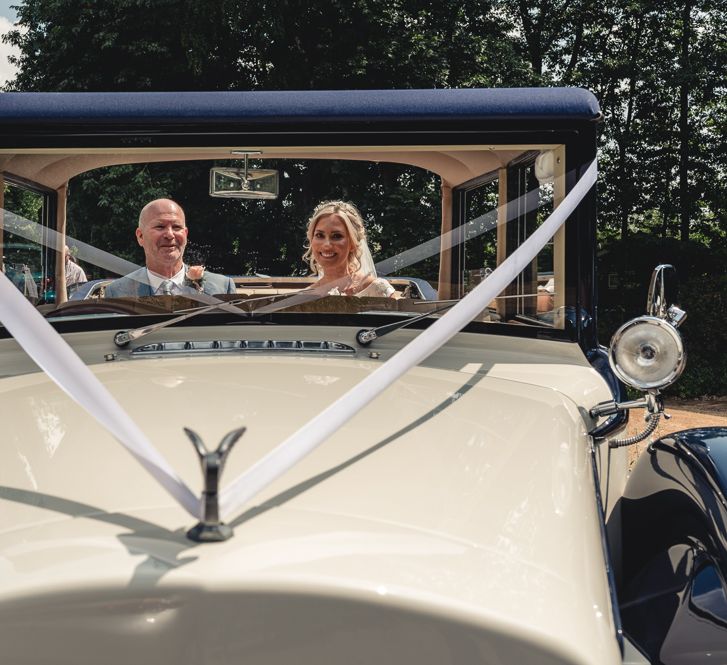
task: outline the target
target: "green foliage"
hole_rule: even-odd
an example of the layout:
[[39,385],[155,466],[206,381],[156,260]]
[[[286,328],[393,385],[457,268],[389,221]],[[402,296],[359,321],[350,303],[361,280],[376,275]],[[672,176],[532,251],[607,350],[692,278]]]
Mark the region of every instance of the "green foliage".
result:
[[63,0],[26,0],[18,8],[18,24],[23,27],[10,33],[8,41],[21,49],[15,62],[21,70],[10,88],[20,90],[106,90],[293,89],[389,88],[506,85],[529,80],[525,63],[517,57],[515,41],[507,35],[512,25],[496,11],[497,1],[451,0],[436,3],[420,0],[388,2],[365,0],[308,2],[304,0],[273,0],[263,3],[220,1],[202,4],[193,0],[118,0],[114,3],[74,3]]
[[678,382],[669,389],[670,394],[683,397],[711,394],[727,395],[727,355],[722,350],[727,347],[727,272],[727,248],[709,248],[699,241],[682,242],[674,238],[663,239],[639,232],[626,241],[618,240],[605,243],[599,259],[599,338],[605,344],[621,324],[634,317],[645,314],[647,290],[652,269],[659,263],[670,263],[676,267],[679,288],[673,289],[673,302],[686,311],[689,317],[680,328],[687,354],[687,368]]
[[8,89],[21,90],[73,91],[112,91],[218,89],[234,76],[237,48],[229,40],[230,33],[227,21],[228,2],[201,3],[190,0],[117,0],[113,2],[69,2],[65,0],[27,0],[17,7],[18,25],[23,28],[11,32],[6,40],[20,48],[20,54],[13,60],[20,71]]
[[36,223],[41,222],[40,216],[43,205],[44,197],[34,192],[6,183],[4,186],[4,200],[3,208],[24,219]]
[[376,0],[339,1],[272,0],[264,4],[264,10],[256,3],[238,3],[231,21],[236,43],[245,45],[240,59],[241,77],[252,88],[279,89],[414,88],[501,85],[524,79],[523,64],[514,51],[514,41],[506,35],[510,26],[495,11],[497,3],[492,0],[447,0],[435,3],[424,0],[398,0],[391,2]]
[[599,99],[604,116],[599,156],[602,186],[599,195],[603,233],[624,236],[644,228],[662,236],[680,235],[685,240],[692,232],[707,240],[724,227],[727,155],[723,147],[727,119],[724,74],[727,64],[727,16],[723,4],[710,0],[603,0],[597,3],[586,0],[503,0],[499,4],[512,19],[521,37],[522,55],[529,60],[535,84],[583,86],[592,90]]

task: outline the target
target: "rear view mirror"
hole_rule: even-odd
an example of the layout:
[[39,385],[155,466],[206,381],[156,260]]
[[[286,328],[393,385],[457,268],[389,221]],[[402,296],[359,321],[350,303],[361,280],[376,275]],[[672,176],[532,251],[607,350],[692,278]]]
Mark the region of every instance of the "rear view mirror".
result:
[[278,170],[270,170],[223,167],[213,167],[210,172],[210,196],[215,197],[251,199],[275,199],[278,195]]

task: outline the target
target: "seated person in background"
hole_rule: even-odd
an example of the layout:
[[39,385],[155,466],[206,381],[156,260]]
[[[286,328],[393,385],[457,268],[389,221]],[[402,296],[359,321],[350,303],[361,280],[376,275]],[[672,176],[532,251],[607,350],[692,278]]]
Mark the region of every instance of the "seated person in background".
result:
[[64,251],[65,271],[65,275],[67,294],[70,296],[73,292],[77,290],[80,284],[87,282],[87,277],[84,270],[77,264],[71,254],[69,247],[66,244]]
[[313,289],[329,295],[396,297],[396,291],[388,281],[377,277],[368,244],[361,214],[353,204],[341,201],[324,201],[317,206],[308,222],[306,251],[302,258],[309,263],[312,272],[320,277]]
[[544,285],[538,286],[537,293],[537,313],[539,314],[553,311],[554,304],[554,279],[550,278]]
[[140,213],[136,237],[138,242],[144,249],[146,266],[108,284],[105,289],[105,297],[165,295],[179,295],[201,292],[210,295],[236,292],[233,281],[228,277],[206,271],[200,266],[188,266],[183,263],[183,256],[187,241],[188,230],[183,209],[171,199],[158,199],[147,204]]

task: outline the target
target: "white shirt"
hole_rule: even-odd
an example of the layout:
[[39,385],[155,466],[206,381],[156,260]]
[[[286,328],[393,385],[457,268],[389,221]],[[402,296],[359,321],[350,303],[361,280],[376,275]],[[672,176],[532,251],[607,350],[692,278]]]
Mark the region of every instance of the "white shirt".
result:
[[67,260],[65,264],[66,285],[69,286],[86,282],[87,278],[83,269],[73,261]]
[[154,294],[161,294],[160,288],[162,283],[168,280],[172,282],[171,294],[181,294],[185,292],[184,286],[184,282],[187,266],[183,265],[181,269],[176,274],[171,277],[165,277],[158,275],[147,268],[147,274],[148,282]]

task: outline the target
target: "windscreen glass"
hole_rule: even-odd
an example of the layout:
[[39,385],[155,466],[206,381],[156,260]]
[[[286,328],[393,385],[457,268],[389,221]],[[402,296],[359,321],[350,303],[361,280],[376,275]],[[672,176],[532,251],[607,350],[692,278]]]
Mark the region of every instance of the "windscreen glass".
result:
[[[210,195],[210,177],[222,168],[242,170],[239,159],[175,159],[161,153],[143,162],[137,155],[126,164],[118,155],[11,154],[5,164],[0,251],[3,272],[29,303],[51,319],[182,312],[223,300],[246,311],[342,314],[381,312],[415,316],[463,298],[490,277],[544,221],[560,202],[558,177],[536,177],[535,160],[544,151],[525,146],[494,161],[502,164],[481,173],[452,169],[452,151],[427,151],[428,169],[410,157],[372,159],[350,154],[311,158],[256,155],[245,168],[277,172],[276,198],[252,198],[240,193],[222,197]],[[485,303],[477,321],[563,328],[567,310],[563,294],[563,243],[557,234],[514,280]]]

